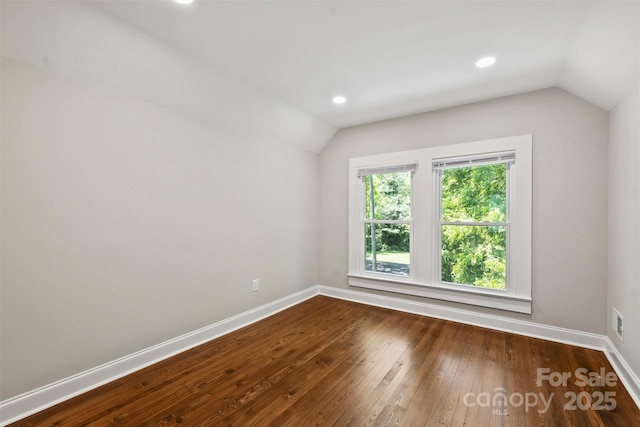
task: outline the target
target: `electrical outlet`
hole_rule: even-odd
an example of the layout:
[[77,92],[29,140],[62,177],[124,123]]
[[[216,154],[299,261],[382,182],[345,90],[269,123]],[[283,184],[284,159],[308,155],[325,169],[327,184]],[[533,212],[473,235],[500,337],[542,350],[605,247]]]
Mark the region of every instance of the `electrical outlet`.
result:
[[614,307],[612,307],[612,328],[619,339],[623,342],[623,317],[618,310]]
[[259,279],[253,279],[252,286],[252,291],[255,292],[259,290]]

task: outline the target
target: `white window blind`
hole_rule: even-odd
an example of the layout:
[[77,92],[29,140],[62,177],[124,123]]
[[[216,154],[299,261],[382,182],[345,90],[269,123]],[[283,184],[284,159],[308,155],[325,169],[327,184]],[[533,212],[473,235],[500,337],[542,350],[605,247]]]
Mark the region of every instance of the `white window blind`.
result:
[[479,155],[433,159],[433,169],[434,171],[452,168],[455,168],[471,166],[476,166],[499,163],[506,163],[511,164],[515,163],[515,152],[506,152],[504,153],[487,153]]
[[391,166],[376,167],[370,168],[359,169],[357,174],[358,178],[373,175],[394,173],[411,172],[415,172],[417,168],[417,163],[413,163],[411,164],[407,164]]

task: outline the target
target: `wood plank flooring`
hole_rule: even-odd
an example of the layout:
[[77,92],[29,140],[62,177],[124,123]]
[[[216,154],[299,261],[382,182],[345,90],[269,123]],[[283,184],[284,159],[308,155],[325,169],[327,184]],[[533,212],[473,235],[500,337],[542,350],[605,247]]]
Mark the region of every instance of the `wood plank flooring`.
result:
[[[151,426],[180,424],[190,426],[467,426],[580,426],[640,426],[640,412],[620,382],[615,385],[581,385],[574,371],[583,367],[589,372],[614,372],[603,353],[547,341],[318,296],[266,319],[120,379],[16,423],[20,426]],[[537,368],[549,368],[549,372],[571,372],[566,386],[537,381]],[[594,409],[600,394],[604,397],[599,406],[616,402],[615,410]],[[576,394],[575,410],[568,410],[572,392]]]

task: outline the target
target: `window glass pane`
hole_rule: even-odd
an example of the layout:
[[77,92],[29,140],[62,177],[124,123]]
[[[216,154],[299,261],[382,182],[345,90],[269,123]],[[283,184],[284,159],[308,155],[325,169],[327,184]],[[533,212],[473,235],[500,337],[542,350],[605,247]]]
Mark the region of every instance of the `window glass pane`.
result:
[[365,177],[366,207],[366,214],[365,218],[369,219],[386,220],[409,220],[411,217],[411,172],[403,172],[399,173],[394,173],[371,175]]
[[449,222],[459,221],[474,222],[506,222],[506,175],[507,167],[505,163],[445,169],[442,172],[442,221]]
[[445,282],[470,285],[481,287],[506,290],[506,227],[500,226],[479,226],[441,225],[441,232],[442,247],[441,258],[442,265],[441,280]]
[[365,226],[365,270],[404,276],[409,276],[410,272],[410,226],[407,224],[373,224],[367,223]]

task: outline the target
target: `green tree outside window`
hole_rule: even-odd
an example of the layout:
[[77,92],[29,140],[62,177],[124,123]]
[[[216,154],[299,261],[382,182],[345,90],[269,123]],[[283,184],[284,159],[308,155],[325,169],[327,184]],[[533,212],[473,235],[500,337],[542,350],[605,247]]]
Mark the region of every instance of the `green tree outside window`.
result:
[[471,285],[502,290],[506,289],[507,201],[507,163],[498,163],[486,165],[463,167],[441,170],[441,280],[445,282]]

